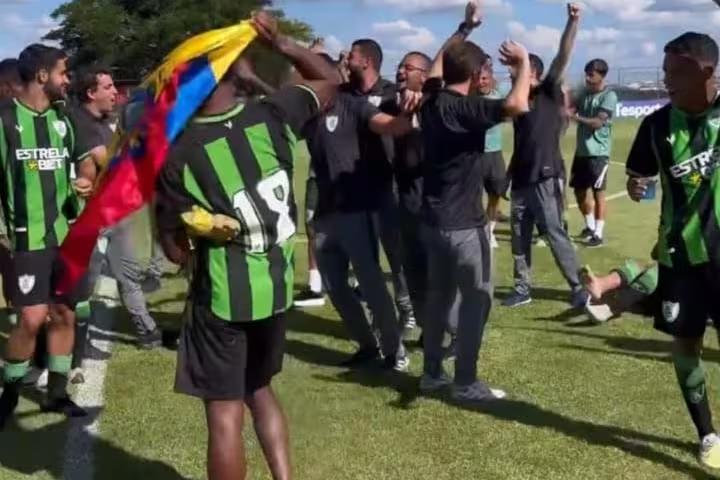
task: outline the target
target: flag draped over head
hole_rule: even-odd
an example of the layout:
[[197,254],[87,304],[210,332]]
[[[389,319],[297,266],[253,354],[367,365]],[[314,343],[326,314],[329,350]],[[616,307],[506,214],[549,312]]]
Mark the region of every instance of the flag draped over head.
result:
[[233,26],[204,33],[187,40],[169,54],[163,64],[149,76],[130,101],[141,105],[141,114],[125,128],[126,132],[114,141],[109,154],[110,160],[98,183],[96,191],[71,229],[61,247],[62,275],[55,294],[61,295],[70,294],[84,275],[101,231],[116,224],[138,210],[153,198],[156,179],[165,161],[169,148],[194,114],[210,95],[238,56],[247,48],[257,35],[250,22],[246,21]]

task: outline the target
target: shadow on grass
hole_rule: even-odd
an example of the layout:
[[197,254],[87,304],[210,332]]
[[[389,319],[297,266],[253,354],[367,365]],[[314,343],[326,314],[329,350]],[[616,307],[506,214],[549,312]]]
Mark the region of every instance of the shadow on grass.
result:
[[[35,429],[24,429],[13,420],[0,435],[0,464],[4,469],[24,475],[46,474],[54,479],[77,478],[85,478],[88,472],[83,471],[82,459],[64,461],[67,435],[71,426],[78,436],[71,439],[80,447],[76,454],[85,455],[91,453],[81,447],[92,445],[94,460],[89,466],[96,472],[103,472],[95,478],[114,479],[146,478],[156,480],[187,480],[172,467],[164,463],[141,458],[125,451],[106,440],[89,434],[88,428],[102,412],[100,408],[89,409],[89,416],[79,419],[65,420],[58,416],[58,422]],[[38,412],[24,412],[20,417],[36,416]]]
[[343,340],[349,340],[347,332],[341,321],[334,320],[319,316],[300,309],[293,309],[287,312],[288,320],[287,324],[289,332],[318,335]]
[[[540,300],[544,300],[562,302],[567,304],[570,299],[570,289],[557,289],[537,287],[533,287],[531,290],[531,295],[533,299]],[[495,298],[501,301],[510,296],[514,292],[513,287],[509,287],[496,287]]]
[[[418,388],[419,379],[406,373],[371,368],[343,371],[335,375],[317,375],[313,377],[325,382],[355,384],[370,388],[390,388],[398,392],[398,397],[388,404],[392,407],[405,410],[412,409],[415,401],[420,397],[432,398],[445,403],[452,407],[484,414],[506,422],[517,423],[536,428],[552,430],[563,435],[597,446],[616,448],[642,459],[662,465],[669,469],[688,475],[692,478],[714,478],[697,466],[687,464],[670,455],[654,450],[650,444],[660,444],[694,454],[696,446],[692,443],[670,438],[647,434],[619,427],[595,424],[590,422],[573,419],[524,401],[518,400],[499,401],[482,405],[468,405],[455,402],[443,394],[423,395]],[[345,356],[338,352],[321,346],[308,344],[293,339],[288,345],[288,353],[301,360],[322,365],[337,365]],[[656,345],[650,347],[660,348]]]

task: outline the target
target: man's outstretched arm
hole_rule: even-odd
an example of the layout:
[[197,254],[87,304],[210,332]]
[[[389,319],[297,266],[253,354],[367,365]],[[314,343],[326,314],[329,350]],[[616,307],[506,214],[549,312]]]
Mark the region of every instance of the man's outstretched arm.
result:
[[562,35],[558,54],[553,61],[548,72],[548,78],[560,84],[570,62],[578,31],[581,12],[580,5],[573,3],[567,4],[568,17],[565,29]]
[[438,52],[434,60],[429,74],[429,78],[442,78],[443,74],[443,56],[445,51],[453,45],[463,42],[467,39],[474,29],[481,25],[482,21],[481,14],[477,0],[473,0],[467,3],[465,14],[465,19],[456,32],[449,38],[445,42]]

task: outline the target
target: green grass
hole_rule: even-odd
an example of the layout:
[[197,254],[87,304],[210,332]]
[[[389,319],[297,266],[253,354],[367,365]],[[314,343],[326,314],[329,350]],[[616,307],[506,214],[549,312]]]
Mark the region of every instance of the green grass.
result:
[[[534,251],[535,304],[514,311],[495,306],[481,354],[480,372],[490,383],[507,390],[512,400],[479,410],[453,405],[442,397],[418,397],[417,384],[422,361],[421,352],[413,351],[411,373],[349,372],[331,366],[353,350],[332,307],[291,314],[285,367],[275,384],[290,419],[296,477],[303,480],[378,479],[671,479],[707,477],[695,460],[695,435],[679,394],[667,353],[668,338],[652,331],[650,321],[629,315],[604,326],[589,326],[583,317],[566,313],[567,289],[547,248]],[[141,353],[128,344],[116,344],[106,382],[106,405],[101,417],[100,440],[96,448],[95,479],[157,479],[204,478],[205,425],[200,402],[172,393],[175,360],[172,352]],[[0,435],[0,479],[60,478],[65,428],[57,417],[37,414],[34,405],[23,402],[19,429]],[[611,202],[605,249],[577,250],[582,260],[601,273],[629,257],[646,259],[656,236],[658,203],[635,204],[623,197]],[[174,278],[152,300],[163,325],[177,325],[183,282]],[[511,287],[512,277],[507,225],[500,225],[502,244],[497,253],[496,283],[499,296]],[[251,428],[246,429],[251,479],[269,478]],[[624,162],[637,124],[618,123],[613,161]],[[713,335],[709,350],[708,373],[710,386],[719,387],[717,343]],[[611,166],[608,194],[624,190],[623,166]],[[306,246],[300,243],[297,250],[297,286],[305,282]],[[297,199],[303,198],[306,161],[296,171]],[[580,231],[580,215],[575,209],[568,212],[572,232]],[[570,160],[574,139],[571,132],[564,140],[565,157]]]

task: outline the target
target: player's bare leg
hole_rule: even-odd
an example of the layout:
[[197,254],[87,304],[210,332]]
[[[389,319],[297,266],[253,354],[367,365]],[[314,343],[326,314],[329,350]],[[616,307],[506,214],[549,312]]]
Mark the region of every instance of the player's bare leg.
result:
[[245,407],[243,402],[239,400],[231,400],[229,401],[206,401],[205,405],[208,431],[207,468],[209,480],[245,480],[247,468],[243,432]]
[[595,232],[598,237],[603,238],[604,232],[605,221],[607,214],[607,204],[605,191],[593,191],[594,199],[594,210],[593,212],[595,217],[596,227]]
[[605,276],[596,276],[587,266],[581,270],[581,281],[591,296],[594,301],[601,300],[606,293],[617,290],[623,286],[623,281],[621,276],[616,272],[612,272]]
[[497,243],[494,232],[496,224],[498,220],[499,212],[500,196],[492,195],[488,194],[487,213],[488,218],[490,223],[490,231],[491,243],[495,249],[496,245],[497,247]]
[[288,425],[284,412],[271,387],[267,386],[263,388],[246,398],[246,402],[251,411],[254,423],[254,427],[274,480],[288,480],[292,478],[291,469]]
[[595,206],[593,198],[588,189],[575,189],[575,197],[581,213],[585,221],[586,228],[582,233],[594,233],[596,228],[595,217]]

